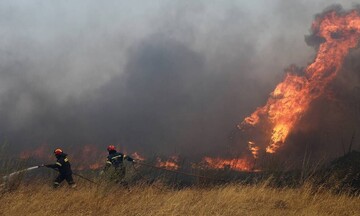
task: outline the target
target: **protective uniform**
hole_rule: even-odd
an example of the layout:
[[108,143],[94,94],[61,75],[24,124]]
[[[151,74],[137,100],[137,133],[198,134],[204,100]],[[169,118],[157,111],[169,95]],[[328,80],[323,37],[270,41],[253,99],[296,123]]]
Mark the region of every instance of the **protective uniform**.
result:
[[109,155],[107,157],[106,164],[104,170],[107,173],[112,166],[113,170],[110,176],[111,181],[112,180],[115,180],[115,182],[121,182],[125,176],[126,172],[124,164],[124,160],[131,161],[129,162],[134,162],[134,159],[129,156],[122,154],[124,153],[117,152],[114,146],[112,145],[110,145],[107,149],[109,153]]
[[45,165],[47,167],[57,169],[59,172],[59,174],[54,181],[53,185],[55,189],[56,188],[59,187],[61,182],[64,180],[66,180],[68,184],[72,187],[74,187],[76,186],[74,181],[72,177],[72,172],[70,163],[67,157],[67,154],[63,153],[61,149],[56,149],[54,152],[57,159],[56,163],[55,164],[51,164]]

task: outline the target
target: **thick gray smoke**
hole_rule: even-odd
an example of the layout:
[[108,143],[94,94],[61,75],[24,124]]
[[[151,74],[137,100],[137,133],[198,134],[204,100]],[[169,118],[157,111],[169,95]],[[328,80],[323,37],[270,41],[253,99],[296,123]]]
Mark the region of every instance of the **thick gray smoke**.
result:
[[[335,1],[315,1],[305,0],[293,2],[284,0],[247,2],[241,1],[170,1],[160,0],[136,2],[122,1],[49,1],[41,0],[29,2],[25,1],[4,0],[0,2],[0,137],[9,142],[11,148],[16,150],[31,149],[45,143],[51,147],[62,146],[69,149],[87,144],[93,144],[102,147],[111,143],[122,146],[129,151],[137,151],[149,154],[167,154],[178,153],[188,155],[215,154],[229,150],[233,131],[238,123],[258,106],[264,104],[269,93],[282,78],[283,69],[292,63],[304,66],[314,57],[314,50],[304,42],[304,35],[308,34],[313,15]],[[352,2],[345,2],[343,6],[350,6]]]

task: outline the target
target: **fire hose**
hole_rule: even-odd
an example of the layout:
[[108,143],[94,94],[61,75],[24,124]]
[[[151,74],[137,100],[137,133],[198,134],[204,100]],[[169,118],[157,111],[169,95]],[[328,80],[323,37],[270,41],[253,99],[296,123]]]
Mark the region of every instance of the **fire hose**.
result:
[[[77,176],[87,181],[96,185],[100,185],[98,183],[91,180],[77,173],[73,172],[71,173],[75,176]],[[53,170],[58,171],[56,168],[54,168],[43,166],[45,167]]]
[[100,185],[100,184],[89,179],[79,174],[75,173],[72,174],[76,176],[77,176],[85,180],[87,180],[87,181],[96,185]]
[[[148,181],[148,179],[139,172],[135,166],[133,162],[132,164],[133,166],[133,168],[140,176],[143,180]],[[161,191],[163,191],[163,189],[153,184],[152,185],[152,186]]]

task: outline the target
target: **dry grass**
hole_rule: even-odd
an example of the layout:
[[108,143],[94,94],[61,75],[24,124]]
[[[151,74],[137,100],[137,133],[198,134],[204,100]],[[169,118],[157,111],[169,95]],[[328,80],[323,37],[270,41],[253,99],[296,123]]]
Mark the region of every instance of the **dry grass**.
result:
[[348,195],[335,195],[325,191],[316,192],[308,186],[298,189],[276,189],[267,187],[266,184],[254,186],[231,185],[208,188],[191,188],[179,190],[169,189],[161,189],[144,185],[134,186],[129,189],[113,186],[93,186],[81,184],[78,188],[72,189],[65,187],[55,190],[46,185],[21,186],[16,191],[4,193],[0,197],[0,215],[273,215],[360,215],[360,196],[352,197]]

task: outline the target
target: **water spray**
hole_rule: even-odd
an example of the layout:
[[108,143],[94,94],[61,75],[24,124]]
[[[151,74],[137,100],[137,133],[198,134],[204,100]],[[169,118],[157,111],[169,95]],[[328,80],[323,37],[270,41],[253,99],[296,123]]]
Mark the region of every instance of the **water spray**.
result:
[[43,167],[41,166],[35,166],[31,167],[17,171],[14,172],[9,174],[9,175],[4,176],[3,179],[4,181],[8,181],[12,176],[20,175],[19,174],[27,172],[33,170]]

